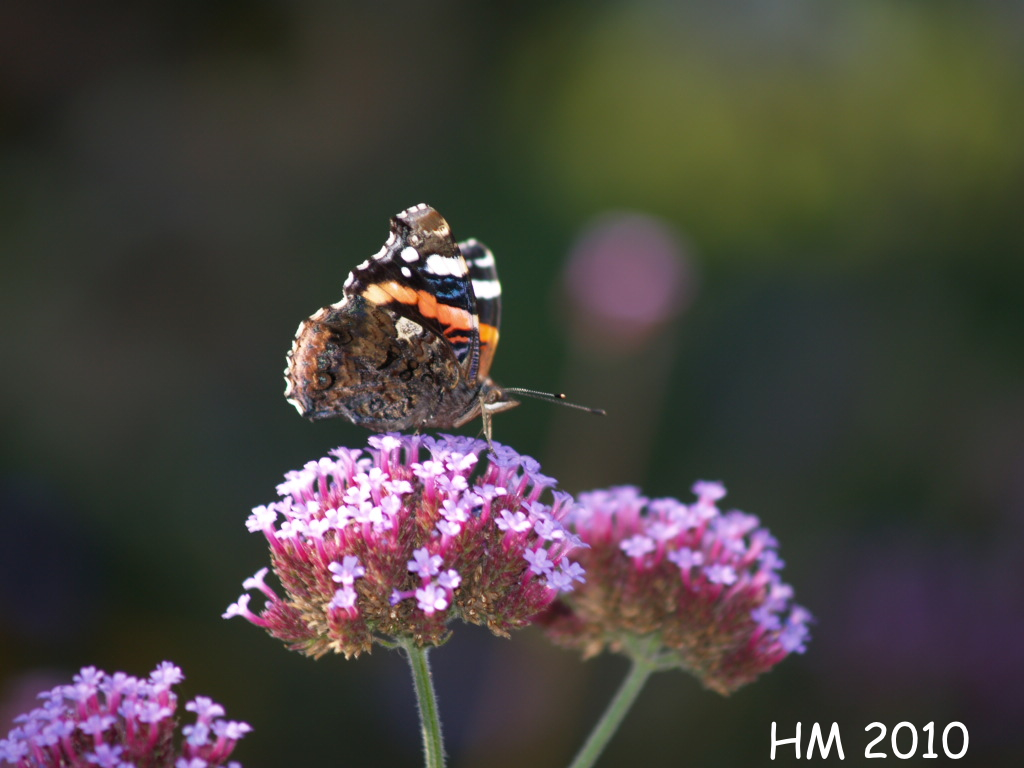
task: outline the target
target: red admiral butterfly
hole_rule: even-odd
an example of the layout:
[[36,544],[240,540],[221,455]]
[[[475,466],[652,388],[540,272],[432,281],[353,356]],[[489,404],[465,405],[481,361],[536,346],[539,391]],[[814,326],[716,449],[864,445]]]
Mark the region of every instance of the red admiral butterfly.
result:
[[484,435],[491,441],[491,416],[520,404],[509,393],[559,400],[564,396],[498,387],[488,376],[499,337],[501,290],[492,253],[473,238],[457,244],[444,217],[424,203],[397,214],[390,222],[391,234],[376,255],[357,266],[345,281],[343,299],[322,309],[300,324],[287,361],[285,396],[304,417],[315,420],[340,416],[375,431],[458,427],[482,415]]

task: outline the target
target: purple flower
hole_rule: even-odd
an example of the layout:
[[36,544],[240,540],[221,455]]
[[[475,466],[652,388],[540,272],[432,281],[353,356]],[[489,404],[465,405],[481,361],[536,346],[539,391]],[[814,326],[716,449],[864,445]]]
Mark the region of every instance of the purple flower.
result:
[[548,557],[547,551],[543,548],[539,547],[535,550],[528,550],[524,553],[524,557],[529,564],[531,571],[538,575],[542,575],[550,573],[553,569],[553,563]]
[[116,718],[111,715],[92,714],[77,724],[77,728],[83,732],[93,737],[94,740],[99,741],[103,738],[103,733],[116,723]]
[[440,555],[431,555],[426,547],[414,550],[412,560],[408,561],[408,571],[419,574],[421,578],[426,579],[438,573],[441,565],[443,561]]
[[453,590],[459,587],[461,583],[461,578],[456,570],[449,570],[440,574],[438,578],[438,584],[446,589]]
[[112,746],[101,742],[96,748],[94,752],[86,753],[85,757],[88,762],[96,765],[102,768],[120,768],[120,766],[129,764],[121,761],[121,755],[125,749],[120,746]]
[[[198,723],[182,727],[180,736],[175,733],[177,700],[172,688],[184,678],[180,668],[165,661],[146,679],[138,679],[121,672],[109,675],[93,667],[83,668],[72,683],[39,695],[45,705],[15,719],[18,724],[0,743],[0,762],[20,768],[61,768],[65,766],[98,766],[102,768],[131,768],[144,765],[160,768],[182,765],[210,768],[225,766],[237,740],[250,730],[248,724],[223,721],[224,708],[206,697],[198,697],[186,705],[186,710],[197,713]],[[212,744],[207,737],[211,730],[219,736]]]
[[180,668],[170,662],[164,661],[150,675],[149,681],[157,690],[168,689],[182,681],[184,676]]
[[333,580],[344,585],[349,586],[353,585],[356,579],[365,576],[365,569],[360,565],[357,557],[348,555],[343,558],[343,563],[330,563],[327,569],[331,571]]
[[[628,653],[642,645],[635,640],[654,637],[660,642],[659,659],[691,671],[708,688],[726,695],[770,669],[790,653],[804,653],[809,636],[810,612],[792,603],[793,589],[778,576],[783,563],[776,553],[777,542],[754,516],[734,511],[722,513],[717,505],[726,493],[721,483],[699,482],[693,488],[698,499],[690,506],[673,499],[647,500],[635,488],[623,487],[581,494],[578,505],[563,520],[590,547],[581,551],[578,558],[586,569],[585,583],[570,594],[563,594],[541,619],[553,641],[592,656],[607,648]],[[563,579],[549,576],[549,580],[567,590]]]
[[731,565],[727,565],[720,563],[714,563],[704,568],[704,574],[709,582],[717,584],[731,585],[737,581],[737,575],[735,570]]
[[224,617],[242,616],[303,653],[317,657],[333,650],[348,657],[368,651],[375,639],[414,637],[420,645],[435,645],[445,641],[452,618],[486,626],[499,636],[524,625],[582,577],[582,569],[567,556],[580,542],[560,524],[572,501],[568,495],[555,493],[550,504],[539,500],[553,481],[540,473],[537,462],[499,444],[488,459],[486,442],[465,437],[385,435],[371,436],[366,451],[340,448],[288,475],[278,487],[279,501],[254,509],[246,527],[265,536],[270,546],[271,564],[285,594],[281,595],[265,583],[265,568],[243,583],[246,589],[255,589],[267,597],[264,609],[253,611],[245,594],[225,611]]
[[225,711],[223,707],[207,697],[201,696],[195,698],[193,701],[186,704],[186,711],[195,712],[198,718],[202,722],[209,722],[215,718],[224,717]]
[[415,593],[418,603],[419,608],[426,614],[432,614],[436,611],[444,611],[449,605],[447,594],[445,590],[440,585],[428,584],[424,587],[416,590]]
[[672,551],[667,554],[667,558],[678,566],[682,571],[689,571],[692,567],[701,565],[703,562],[703,555],[700,551],[695,551],[687,547],[680,547],[679,549]]
[[530,529],[533,525],[525,514],[521,511],[511,512],[505,509],[496,523],[499,529],[507,531],[520,532]]
[[645,535],[637,534],[621,542],[620,549],[632,558],[641,558],[645,555],[655,550],[655,541],[650,537]]
[[330,604],[330,607],[343,609],[347,611],[356,611],[356,605],[358,598],[358,594],[352,585],[346,585],[336,591],[334,596]]

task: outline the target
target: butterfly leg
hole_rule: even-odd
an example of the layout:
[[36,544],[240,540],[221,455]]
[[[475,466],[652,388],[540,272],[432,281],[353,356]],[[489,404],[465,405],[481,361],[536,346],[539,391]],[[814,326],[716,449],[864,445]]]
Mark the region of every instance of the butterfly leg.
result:
[[482,431],[491,453],[496,454],[492,440],[492,413],[488,404],[482,395],[480,401],[481,407]]

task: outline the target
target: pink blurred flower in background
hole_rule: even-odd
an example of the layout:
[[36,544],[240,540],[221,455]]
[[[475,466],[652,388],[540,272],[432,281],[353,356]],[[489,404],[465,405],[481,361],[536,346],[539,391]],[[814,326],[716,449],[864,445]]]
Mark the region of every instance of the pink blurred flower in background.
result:
[[564,275],[565,288],[573,308],[573,323],[578,342],[601,351],[625,351],[644,346],[651,337],[688,307],[695,291],[695,278],[684,246],[678,234],[667,224],[651,216],[635,213],[609,213],[593,222],[581,232],[571,251]]

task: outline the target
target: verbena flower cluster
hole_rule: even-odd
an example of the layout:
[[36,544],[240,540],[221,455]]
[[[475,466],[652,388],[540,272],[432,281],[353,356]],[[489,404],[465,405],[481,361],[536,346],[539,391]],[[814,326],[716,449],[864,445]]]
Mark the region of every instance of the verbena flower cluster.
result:
[[[169,662],[164,662],[146,679],[139,679],[120,672],[110,675],[93,667],[83,668],[70,685],[62,685],[39,695],[43,705],[15,719],[17,725],[0,744],[0,760],[19,768],[55,768],[96,766],[103,768],[211,768],[224,765],[238,740],[251,730],[247,723],[223,720],[224,708],[205,697],[198,697],[186,704],[185,709],[196,714],[196,723],[182,727],[182,738],[175,739],[177,698],[171,688],[184,678],[181,669]],[[241,768],[238,762],[229,762],[228,768]]]
[[793,652],[803,653],[808,638],[809,611],[792,603],[793,591],[778,575],[784,564],[777,555],[777,542],[755,516],[736,511],[722,513],[717,505],[727,491],[720,483],[698,482],[693,488],[698,500],[688,505],[672,498],[649,500],[632,487],[619,487],[582,494],[566,522],[590,547],[579,555],[587,573],[587,583],[574,593],[559,600],[542,619],[553,641],[593,656],[605,648],[628,653],[637,638],[654,637],[660,643],[661,663],[690,670],[707,687],[725,695],[756,678]]
[[554,491],[551,505],[539,499],[556,482],[540,473],[537,461],[498,444],[488,459],[481,458],[488,447],[484,441],[460,437],[403,436],[390,434],[369,437],[368,451],[341,448],[298,471],[289,472],[278,490],[280,501],[255,508],[247,523],[250,531],[263,533],[270,545],[271,565],[285,593],[282,597],[266,583],[266,567],[244,583],[244,588],[260,590],[268,601],[259,614],[250,609],[247,593],[223,615],[242,616],[292,647],[316,658],[332,650],[350,657],[370,649],[374,641],[410,637],[419,645],[436,645],[447,639],[447,624],[454,618],[485,626],[499,636],[521,626],[583,578],[583,569],[566,556],[580,543],[559,522],[571,506],[570,496]]

